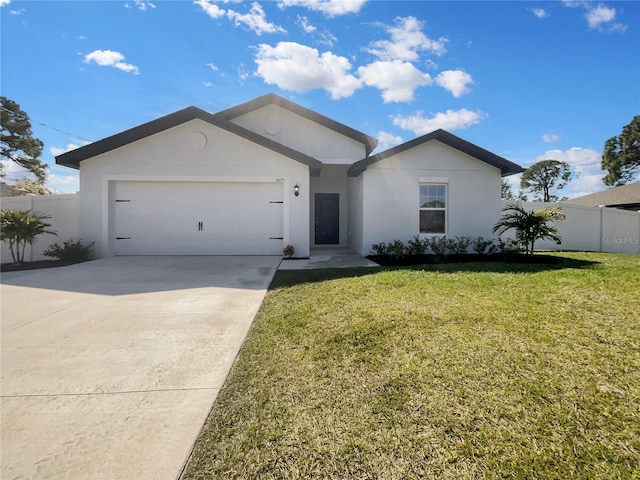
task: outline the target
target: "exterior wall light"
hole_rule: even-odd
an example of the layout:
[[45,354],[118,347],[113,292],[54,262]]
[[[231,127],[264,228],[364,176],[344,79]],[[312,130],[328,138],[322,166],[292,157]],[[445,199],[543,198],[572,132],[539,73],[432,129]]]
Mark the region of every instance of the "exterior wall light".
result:
[[297,196],[299,196],[299,192],[300,188],[298,184],[296,183],[294,187],[293,186],[294,191],[294,195]]

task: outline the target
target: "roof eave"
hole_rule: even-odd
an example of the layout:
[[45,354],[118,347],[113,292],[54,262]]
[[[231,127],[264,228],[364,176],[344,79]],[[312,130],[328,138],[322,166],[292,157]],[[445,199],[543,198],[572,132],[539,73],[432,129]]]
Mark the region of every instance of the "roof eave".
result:
[[196,107],[191,106],[160,118],[114,135],[55,157],[56,164],[78,169],[81,161],[103,154],[195,119],[199,119],[215,126],[223,129],[308,166],[311,171],[319,173],[323,164],[319,160],[273,141],[254,132]]
[[194,106],[190,106],[146,123],[118,133],[84,146],[62,154],[55,157],[56,164],[65,166],[76,169],[79,169],[81,161],[116,149],[155,134],[197,118],[205,117],[210,114]]
[[368,168],[368,166],[431,141],[436,140],[497,168],[499,168],[503,177],[523,172],[524,168],[504,158],[490,152],[480,147],[458,137],[444,130],[440,129],[394,147],[370,157],[367,157],[355,163],[348,169],[348,177],[357,177]]
[[273,93],[269,93],[254,99],[218,112],[214,115],[229,120],[230,120],[273,104],[281,107],[289,111],[337,132],[362,144],[365,146],[365,156],[367,156],[377,147],[378,143],[377,139],[357,130],[298,104],[278,95]]

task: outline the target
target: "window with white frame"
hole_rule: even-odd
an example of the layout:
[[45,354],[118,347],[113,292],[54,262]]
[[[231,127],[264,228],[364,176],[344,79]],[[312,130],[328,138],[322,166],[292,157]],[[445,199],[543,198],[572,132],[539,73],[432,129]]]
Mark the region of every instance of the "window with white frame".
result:
[[447,195],[447,184],[420,184],[420,207],[419,211],[420,219],[420,234],[440,234],[444,235],[446,232],[446,217]]

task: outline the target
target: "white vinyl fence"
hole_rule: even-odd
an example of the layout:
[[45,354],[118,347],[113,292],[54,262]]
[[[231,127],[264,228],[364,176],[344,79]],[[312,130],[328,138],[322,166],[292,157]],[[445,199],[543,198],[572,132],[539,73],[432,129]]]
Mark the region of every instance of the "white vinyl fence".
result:
[[[58,236],[50,235],[39,236],[32,247],[27,244],[24,261],[33,261],[52,258],[41,255],[50,245],[57,242],[61,245],[63,241],[71,239],[76,240],[80,239],[79,210],[78,193],[42,196],[29,195],[17,197],[4,197],[0,199],[1,208],[7,210],[31,210],[32,212],[48,215],[52,218],[44,220],[51,225],[50,230],[57,232]],[[1,263],[11,263],[12,259],[10,251],[6,242],[1,242]]]
[[[536,211],[547,206],[559,206],[566,215],[566,220],[558,223],[559,234],[563,240],[561,246],[550,240],[537,240],[535,249],[544,250],[577,250],[640,254],[640,213],[608,208],[580,206],[564,203],[521,202],[525,209]],[[52,225],[51,229],[57,232],[59,236],[45,235],[39,236],[33,247],[27,246],[25,261],[32,261],[51,258],[42,254],[51,244],[71,239],[76,240],[80,239],[79,210],[79,199],[77,193],[64,195],[7,197],[0,199],[2,209],[17,210],[28,210],[52,216],[47,222]],[[8,246],[2,241],[0,261],[9,264],[12,260]],[[509,231],[504,236],[512,239],[515,232]],[[503,206],[511,202],[504,201]]]
[[[566,215],[566,219],[557,224],[562,243],[558,245],[550,240],[537,240],[535,246],[537,250],[573,250],[640,254],[640,212],[634,212],[611,208],[582,206],[563,203],[519,202],[527,210],[537,211],[547,206],[559,206]],[[512,239],[514,234],[511,230],[504,235]],[[503,201],[503,207],[513,201]]]

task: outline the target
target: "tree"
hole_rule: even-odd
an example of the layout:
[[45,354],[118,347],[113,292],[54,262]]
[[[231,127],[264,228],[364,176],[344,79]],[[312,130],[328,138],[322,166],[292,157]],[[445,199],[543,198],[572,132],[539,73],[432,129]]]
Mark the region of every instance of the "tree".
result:
[[570,167],[568,163],[555,160],[544,160],[534,164],[523,172],[521,179],[521,189],[527,189],[532,193],[536,194],[534,201],[550,202],[559,200],[559,197],[554,193],[565,187],[571,179],[571,174]]
[[40,183],[24,179],[18,182],[14,186],[14,190],[18,192],[22,195],[26,194],[41,195],[52,195],[56,193],[54,190]]
[[515,198],[511,185],[503,178],[502,177],[501,195],[501,199],[504,200],[512,200]]
[[24,262],[24,256],[27,242],[32,246],[37,237],[43,234],[48,234],[57,235],[57,233],[48,229],[51,225],[43,221],[50,216],[34,213],[28,210],[0,210],[0,240],[7,242],[9,246],[13,261],[18,264]]
[[605,142],[601,165],[603,170],[609,171],[602,180],[607,186],[617,186],[625,184],[632,180],[640,168],[640,116],[635,116],[631,122],[623,128],[622,133],[609,139]]
[[[48,165],[39,160],[44,145],[42,141],[32,136],[31,124],[29,118],[25,112],[21,110],[19,105],[13,101],[3,96],[0,99],[1,126],[0,151],[2,159],[8,159],[25,168],[35,175],[37,183],[44,183]],[[1,167],[0,175],[4,176]]]
[[503,210],[503,214],[500,220],[493,228],[493,232],[500,235],[511,229],[516,229],[516,240],[523,245],[527,254],[533,254],[535,241],[539,239],[548,238],[554,240],[557,244],[561,244],[561,239],[557,234],[558,232],[556,227],[550,223],[566,219],[566,216],[559,207],[546,207],[536,212],[532,211],[526,211],[520,204],[509,204]]

